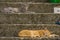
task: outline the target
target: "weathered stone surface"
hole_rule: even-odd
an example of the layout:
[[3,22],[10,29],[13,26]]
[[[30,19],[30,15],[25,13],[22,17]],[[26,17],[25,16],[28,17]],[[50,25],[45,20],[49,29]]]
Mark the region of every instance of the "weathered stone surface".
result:
[[18,38],[0,38],[0,40],[21,40]]
[[7,25],[0,24],[0,37],[18,37],[18,35],[19,31],[27,29],[28,31],[28,29],[33,30],[38,30],[46,28],[51,31],[55,34],[60,35],[60,30],[59,32],[60,28],[60,25],[57,25],[53,24],[55,25],[51,24],[47,24],[43,25],[45,24],[41,25],[43,24],[37,25],[38,24],[34,25],[13,25],[9,24],[11,25],[5,24]]
[[[18,4],[10,3],[11,4],[7,3],[0,3],[0,10],[6,7],[12,7],[19,8],[19,11],[23,13],[27,12],[31,13],[29,12],[41,13],[54,13],[54,7],[59,6],[60,4],[56,4],[44,3],[36,4],[30,3],[32,4],[25,4],[27,5],[23,4],[19,3],[21,4],[16,3]],[[27,8],[27,9],[26,10],[26,8]]]
[[17,38],[0,38],[0,40],[60,40],[59,38],[48,38],[38,39],[34,38],[36,39],[32,38],[23,39]]
[[55,24],[55,23],[60,17],[60,15],[58,14],[0,14],[0,24]]
[[22,13],[26,12],[26,6],[23,4],[15,4],[11,3],[13,4],[5,3],[0,3],[0,12],[4,13],[2,12],[4,8],[12,7],[13,8],[18,8],[20,13]]
[[0,2],[47,2],[49,0],[0,0]]
[[39,13],[54,13],[54,7],[59,6],[60,4],[48,4],[50,3],[44,4],[45,3],[41,4],[30,4],[30,5],[28,9],[29,11]]

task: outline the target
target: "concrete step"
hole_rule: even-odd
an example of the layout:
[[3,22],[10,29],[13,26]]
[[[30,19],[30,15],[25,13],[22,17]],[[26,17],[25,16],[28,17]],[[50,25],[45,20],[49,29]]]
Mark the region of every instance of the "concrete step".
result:
[[27,29],[28,30],[38,30],[46,28],[51,31],[55,34],[60,35],[60,30],[59,32],[60,28],[60,25],[52,24],[0,24],[0,37],[18,37],[18,35],[19,31]]
[[0,14],[0,24],[55,24],[56,21],[60,18],[60,14]]
[[0,2],[48,2],[48,0],[0,0]]
[[6,7],[12,7],[19,8],[20,13],[30,12],[29,13],[31,12],[36,13],[54,13],[54,7],[59,6],[60,4],[48,3],[28,3],[30,2],[26,3],[18,2],[14,3],[16,2],[10,2],[12,3],[8,2],[7,3],[5,2],[2,3],[1,1],[0,6],[0,10],[1,10]]

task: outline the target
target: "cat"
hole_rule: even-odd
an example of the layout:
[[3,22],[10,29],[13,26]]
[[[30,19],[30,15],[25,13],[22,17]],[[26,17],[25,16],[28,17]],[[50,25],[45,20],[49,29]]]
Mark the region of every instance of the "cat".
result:
[[36,37],[43,37],[51,35],[51,32],[48,30],[23,30],[21,31],[17,34],[21,37],[33,37],[31,38]]

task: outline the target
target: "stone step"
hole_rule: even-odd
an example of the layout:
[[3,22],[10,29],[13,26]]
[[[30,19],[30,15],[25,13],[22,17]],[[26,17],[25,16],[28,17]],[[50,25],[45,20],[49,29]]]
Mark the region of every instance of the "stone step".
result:
[[56,21],[60,18],[60,14],[0,14],[0,24],[55,24]]
[[6,37],[8,38],[4,37],[2,38],[1,36],[0,40],[60,40],[60,38],[45,38],[39,39],[41,38],[26,38],[22,39],[18,37],[17,38],[15,37],[11,38],[10,36],[10,38]]
[[18,37],[18,35],[19,31],[27,29],[28,30],[38,30],[46,28],[51,31],[55,34],[60,35],[60,30],[59,32],[60,28],[60,25],[52,24],[0,24],[0,37]]
[[31,3],[27,2],[29,3],[25,3],[19,2],[21,3],[17,2],[16,3],[14,2],[10,2],[12,3],[6,2],[8,3],[4,2],[2,3],[0,3],[0,10],[1,10],[6,7],[12,7],[19,8],[20,13],[25,13],[26,12],[31,13],[29,12],[36,13],[54,13],[54,7],[59,6],[60,4],[48,3]]
[[0,2],[48,2],[48,0],[0,0]]

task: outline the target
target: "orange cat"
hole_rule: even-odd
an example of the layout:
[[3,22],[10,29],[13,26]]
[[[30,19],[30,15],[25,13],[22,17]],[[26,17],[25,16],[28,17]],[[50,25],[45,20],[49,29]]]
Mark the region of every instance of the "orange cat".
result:
[[18,35],[21,37],[41,37],[48,36],[52,33],[48,30],[24,30],[20,31]]

